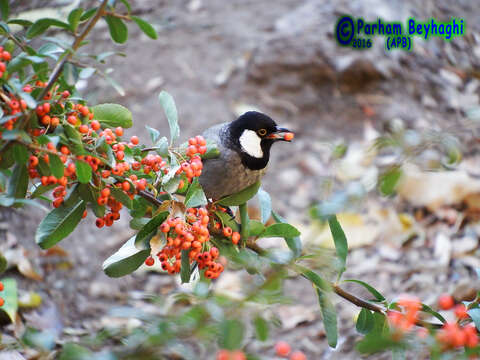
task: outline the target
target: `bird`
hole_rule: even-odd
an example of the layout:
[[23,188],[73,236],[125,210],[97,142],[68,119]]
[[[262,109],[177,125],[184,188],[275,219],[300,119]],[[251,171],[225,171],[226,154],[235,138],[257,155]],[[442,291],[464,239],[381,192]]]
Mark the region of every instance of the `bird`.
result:
[[207,198],[217,200],[236,193],[259,181],[265,174],[269,160],[271,146],[278,141],[285,141],[290,142],[294,134],[288,129],[278,126],[274,120],[265,114],[255,111],[248,111],[233,121],[216,125],[204,131],[202,135],[207,140],[216,143],[220,154],[217,158],[204,159],[202,173],[198,180]]

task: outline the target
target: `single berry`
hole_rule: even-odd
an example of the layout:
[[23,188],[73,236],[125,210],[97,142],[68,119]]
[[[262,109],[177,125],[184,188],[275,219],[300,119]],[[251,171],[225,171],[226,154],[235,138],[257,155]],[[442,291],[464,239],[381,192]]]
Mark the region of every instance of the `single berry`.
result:
[[455,304],[453,297],[449,294],[445,294],[441,295],[438,301],[438,305],[440,309],[445,310],[450,310]]
[[99,122],[100,121],[94,120],[93,120],[90,125],[93,130],[95,131],[99,130],[101,126]]
[[132,136],[130,140],[130,141],[132,144],[137,145],[139,142],[139,138],[136,136]]
[[283,357],[287,357],[290,353],[291,352],[291,348],[289,344],[287,342],[283,341],[280,341],[275,344],[275,351],[277,355]]
[[454,311],[455,315],[458,319],[466,319],[469,317],[466,306],[463,304],[459,304],[454,307]]
[[303,352],[299,351],[296,351],[292,353],[289,359],[290,360],[307,360],[307,358],[305,354]]
[[285,133],[284,136],[284,140],[289,141],[291,141],[294,137],[294,133],[288,132],[289,133]]
[[151,256],[149,256],[145,261],[145,265],[149,266],[153,266],[154,264],[154,258]]

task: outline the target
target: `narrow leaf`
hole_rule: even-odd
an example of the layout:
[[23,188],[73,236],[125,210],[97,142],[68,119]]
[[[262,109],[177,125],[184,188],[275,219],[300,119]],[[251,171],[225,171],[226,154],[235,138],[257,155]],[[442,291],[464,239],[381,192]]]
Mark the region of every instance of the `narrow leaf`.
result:
[[326,333],[327,341],[330,347],[335,348],[337,344],[338,337],[337,324],[337,319],[336,310],[333,304],[328,297],[326,292],[322,291],[320,288],[316,288],[316,290],[321,310],[325,329]]
[[37,243],[43,250],[51,247],[70,234],[78,224],[82,218],[85,208],[85,202],[81,200],[69,207],[63,205],[51,211],[42,221],[38,227],[36,232],[35,239]]
[[11,175],[8,186],[8,190],[7,195],[12,198],[21,199],[25,198],[28,186],[28,182],[29,180],[27,167],[24,165],[16,164]]
[[74,32],[75,32],[77,28],[80,21],[81,15],[82,17],[83,9],[81,8],[76,8],[71,11],[68,16],[68,21],[70,25],[71,30]]
[[369,309],[362,308],[358,316],[356,324],[356,329],[359,333],[363,334],[367,334],[373,328],[374,324],[374,319],[372,314]]
[[128,37],[128,29],[124,22],[120,19],[116,17],[110,15],[106,15],[105,18],[106,22],[107,22],[110,34],[111,37],[114,42],[121,44],[125,43]]
[[260,187],[257,194],[259,201],[260,205],[261,217],[261,222],[265,224],[269,218],[270,218],[272,209],[271,198],[269,194],[264,190]]
[[268,338],[269,328],[268,323],[264,318],[259,315],[254,318],[253,322],[257,339],[261,341],[266,341]]
[[113,277],[120,277],[131,273],[141,266],[150,254],[150,249],[139,250],[135,246],[135,237],[132,237],[115,253],[105,260],[103,264],[103,269],[106,275]]
[[195,178],[195,179],[189,187],[185,198],[185,206],[188,208],[201,206],[207,204],[207,200],[203,190],[200,185],[197,178]]
[[53,175],[58,179],[64,176],[64,165],[60,158],[57,155],[53,154],[49,154],[50,167]]
[[178,124],[178,115],[175,103],[173,98],[170,94],[165,91],[161,91],[158,97],[168,121],[170,129],[170,144],[172,144],[178,139],[180,132]]
[[80,183],[87,183],[91,180],[92,174],[92,169],[89,164],[82,160],[76,160],[75,164],[76,166],[76,171],[77,177]]
[[378,291],[373,287],[367,283],[359,280],[353,279],[347,279],[349,280],[344,280],[344,282],[352,282],[361,285],[367,290],[375,297],[376,301],[381,302],[385,301],[385,297]]
[[257,192],[260,186],[260,181],[257,181],[256,183],[250,186],[235,194],[225,197],[217,202],[219,204],[225,206],[237,206],[245,203],[254,196]]
[[97,105],[92,108],[94,115],[94,119],[99,121],[104,128],[108,127],[113,128],[118,127],[129,128],[133,125],[132,116],[131,112],[126,108],[123,105],[106,103]]
[[348,245],[346,237],[335,215],[331,215],[328,220],[329,225],[335,245],[337,255],[340,261],[340,269],[338,277],[340,278],[341,274],[345,271],[346,267],[346,260],[348,252]]
[[26,147],[24,145],[20,144],[15,144],[13,147],[13,156],[16,162],[21,164],[25,164],[28,160],[28,151]]
[[[302,249],[302,244],[301,240],[299,236],[294,237],[290,238],[285,238],[285,241],[290,250],[292,251],[295,257],[299,257],[301,255]],[[275,221],[279,223],[286,223],[286,220],[275,212],[271,210],[271,213]]]
[[112,187],[111,190],[113,197],[124,205],[129,209],[133,208],[132,207],[132,201],[130,197],[122,190],[118,188],[114,187]]
[[291,238],[296,237],[300,235],[300,232],[293,226],[289,224],[283,223],[277,223],[269,226],[265,229],[265,231],[260,234],[260,237],[276,237]]
[[158,37],[156,30],[154,28],[151,24],[144,20],[135,16],[131,16],[132,19],[147,36],[153,39],[157,39]]
[[9,0],[0,0],[0,8],[1,16],[3,21],[7,21],[9,16]]
[[478,331],[480,331],[480,308],[474,308],[467,311],[467,312],[472,319]]
[[145,249],[148,245],[148,241],[155,235],[157,231],[159,226],[163,223],[170,212],[164,211],[153,217],[138,233],[135,238],[135,243],[134,241],[135,246],[139,249]]

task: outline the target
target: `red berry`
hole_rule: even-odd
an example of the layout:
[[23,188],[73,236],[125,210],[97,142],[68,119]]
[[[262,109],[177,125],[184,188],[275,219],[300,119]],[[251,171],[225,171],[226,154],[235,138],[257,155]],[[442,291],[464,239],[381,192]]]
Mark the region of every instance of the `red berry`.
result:
[[4,305],[4,299],[0,297],[0,307]]
[[222,349],[218,351],[216,356],[216,360],[230,360],[230,352],[228,350]]
[[101,126],[99,122],[100,121],[94,120],[93,120],[90,125],[93,130],[95,131],[99,130]]
[[291,351],[291,347],[290,346],[287,342],[283,341],[280,341],[275,344],[275,351],[278,356],[285,357],[289,355]]
[[145,265],[149,266],[153,266],[154,264],[154,258],[151,256],[149,256],[145,261]]
[[240,233],[236,232],[234,232],[230,235],[232,235],[232,243],[234,244],[238,244],[239,241],[241,236],[240,237]]
[[132,144],[137,145],[139,142],[139,138],[136,136],[132,136],[130,140],[130,141]]
[[131,186],[129,182],[128,181],[124,181],[122,184],[122,189],[127,192],[128,191],[129,191]]
[[102,228],[105,224],[105,222],[103,218],[97,218],[95,223],[98,228]]
[[466,306],[463,304],[459,304],[454,307],[454,312],[457,318],[460,319],[465,319],[469,317]]
[[103,197],[107,197],[111,194],[111,190],[109,188],[105,188],[101,190],[101,196]]
[[84,134],[88,133],[89,129],[88,130],[88,126],[83,124],[83,126],[82,124],[79,128],[79,132],[83,134]]
[[170,231],[170,225],[167,223],[165,222],[161,224],[160,228],[161,232],[166,233]]
[[116,157],[118,160],[122,160],[124,159],[125,153],[122,151],[117,151],[116,153]]
[[288,132],[289,133],[285,133],[284,136],[284,140],[289,141],[291,141],[294,137],[294,133]]
[[62,97],[64,98],[68,98],[70,96],[70,92],[67,90],[66,90],[62,92]]
[[123,136],[123,128],[121,127],[117,127],[115,130],[115,134],[118,136]]
[[453,297],[449,294],[444,294],[442,295],[441,295],[438,301],[438,305],[440,309],[444,310],[448,310],[452,308],[455,304]]
[[292,353],[289,359],[292,360],[307,360],[307,358],[305,354],[303,352],[299,351],[296,351]]
[[0,292],[4,290],[4,285],[1,281],[0,284]]

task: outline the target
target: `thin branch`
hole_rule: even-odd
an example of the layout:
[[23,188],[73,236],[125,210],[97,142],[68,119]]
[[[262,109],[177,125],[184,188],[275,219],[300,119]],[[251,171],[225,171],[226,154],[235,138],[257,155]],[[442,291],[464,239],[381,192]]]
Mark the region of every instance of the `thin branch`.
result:
[[105,15],[107,15],[121,19],[126,21],[130,21],[133,19],[127,14],[120,14],[110,11],[105,11]]
[[152,193],[147,191],[142,190],[138,192],[138,196],[139,195],[148,201],[158,206],[160,206],[162,205],[162,201],[161,201],[155,197]]
[[333,284],[331,284],[333,290],[336,294],[350,302],[355,305],[362,308],[365,308],[372,311],[380,313],[385,313],[385,310],[381,307],[364,300],[344,290],[337,285]]
[[[73,51],[77,50],[81,44],[81,43],[98,21],[105,13],[105,9],[109,0],[103,0],[94,17],[93,16],[86,26],[82,31],[76,38],[72,46]],[[37,101],[42,100],[57,80],[61,73],[66,62],[69,61],[73,54],[74,53],[67,53],[56,65],[50,77],[46,86],[40,94],[37,99]]]

